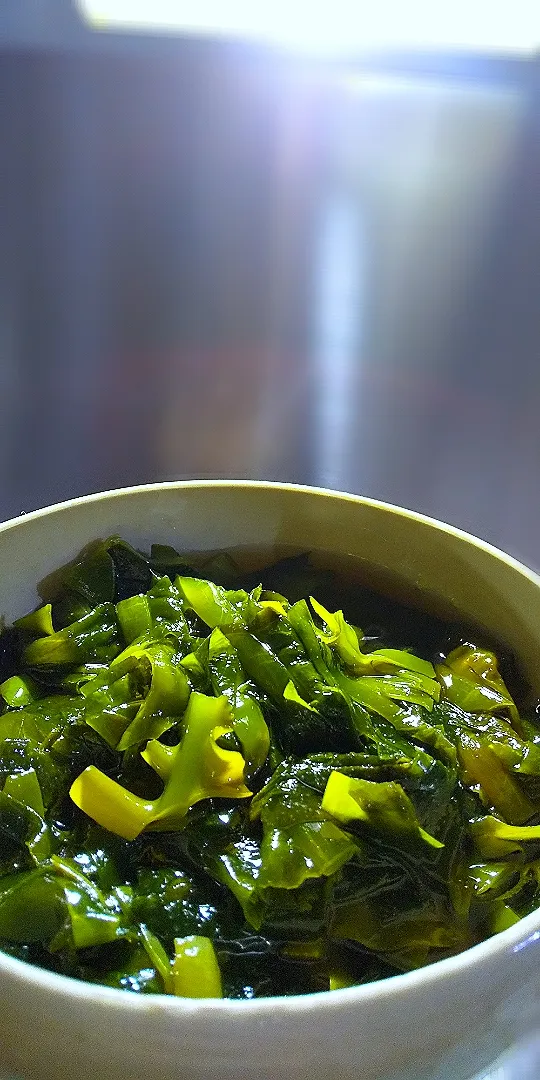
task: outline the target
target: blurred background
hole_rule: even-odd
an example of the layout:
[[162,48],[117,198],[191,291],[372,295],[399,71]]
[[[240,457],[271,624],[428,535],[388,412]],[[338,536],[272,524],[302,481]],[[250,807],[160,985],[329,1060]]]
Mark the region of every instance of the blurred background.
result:
[[2,519],[71,496],[132,483],[188,477],[250,477],[324,485],[396,502],[463,526],[540,568],[540,9],[536,2],[506,5],[454,4],[442,24],[439,5],[378,3],[368,19],[340,0],[322,17],[294,3],[265,6],[229,3],[227,24],[217,4],[134,0],[2,0],[0,10],[0,515]]

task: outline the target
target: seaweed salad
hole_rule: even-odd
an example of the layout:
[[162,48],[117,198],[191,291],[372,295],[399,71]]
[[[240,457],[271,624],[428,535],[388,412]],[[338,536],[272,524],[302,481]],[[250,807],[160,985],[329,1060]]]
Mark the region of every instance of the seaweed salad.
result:
[[540,904],[540,724],[510,662],[480,636],[413,610],[313,566],[308,556],[283,560],[255,577],[241,573],[227,554],[189,564],[174,549],[159,544],[143,555],[117,536],[96,542],[40,585],[41,605],[0,634],[0,948],[11,955],[59,973],[136,993],[242,998],[331,990],[386,978],[458,953],[515,922]]

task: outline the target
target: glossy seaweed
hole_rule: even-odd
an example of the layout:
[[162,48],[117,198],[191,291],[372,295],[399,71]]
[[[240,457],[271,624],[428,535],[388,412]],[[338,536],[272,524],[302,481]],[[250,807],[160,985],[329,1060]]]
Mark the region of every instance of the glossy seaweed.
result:
[[540,891],[540,735],[537,715],[516,696],[515,674],[505,681],[493,649],[466,634],[313,567],[307,557],[282,561],[255,578],[242,577],[228,555],[191,566],[174,549],[156,544],[147,556],[114,536],[89,545],[79,557],[41,583],[42,605],[0,635],[0,946],[9,954],[60,973],[132,992],[241,998],[322,991],[385,978],[447,957],[512,924],[538,904]]

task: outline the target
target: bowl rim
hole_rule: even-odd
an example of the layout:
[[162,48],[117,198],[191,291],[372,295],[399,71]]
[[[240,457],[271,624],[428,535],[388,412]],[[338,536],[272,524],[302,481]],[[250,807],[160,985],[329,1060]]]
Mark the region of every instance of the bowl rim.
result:
[[[449,979],[466,973],[472,968],[479,971],[495,960],[521,952],[540,940],[540,907],[510,927],[459,953],[420,968],[361,985],[300,995],[264,997],[249,999],[214,998],[194,999],[162,994],[141,995],[55,973],[0,951],[0,975],[9,976],[23,991],[40,990],[57,999],[69,998],[93,1005],[103,1005],[136,1013],[166,1012],[172,1016],[193,1015],[203,1011],[228,1020],[245,1015],[253,1018],[278,1017],[283,1013],[309,1013],[323,1005],[325,1010],[364,1005],[368,1002],[389,1002],[405,993],[434,990]],[[250,489],[295,492],[365,505],[424,524],[495,557],[540,588],[540,575],[513,556],[477,536],[440,519],[385,501],[349,492],[316,486],[265,480],[206,478],[154,482],[109,489],[61,501],[18,515],[0,523],[0,534],[72,508],[105,500],[178,490],[217,488],[224,490]]]
[[536,571],[494,544],[468,531],[436,517],[391,502],[360,494],[322,486],[259,479],[190,478],[152,482],[106,489],[63,500],[20,513],[0,522],[0,532],[7,531],[28,521],[36,520],[71,508],[104,500],[135,496],[160,491],[206,488],[262,490],[301,493],[370,506],[430,526],[443,533],[447,533],[499,558],[540,587],[540,568]]

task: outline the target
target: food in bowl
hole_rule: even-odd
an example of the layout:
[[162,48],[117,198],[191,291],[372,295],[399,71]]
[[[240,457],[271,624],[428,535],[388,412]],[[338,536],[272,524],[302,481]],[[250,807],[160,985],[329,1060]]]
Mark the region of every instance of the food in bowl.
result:
[[251,578],[225,556],[189,563],[173,548],[154,544],[148,556],[116,536],[95,542],[41,584],[43,604],[5,630],[0,639],[2,666],[0,733],[0,946],[4,952],[74,978],[144,994],[245,998],[311,993],[372,982],[453,955],[510,926],[538,906],[540,887],[540,733],[531,699],[481,633],[411,613],[299,558],[287,559]]

